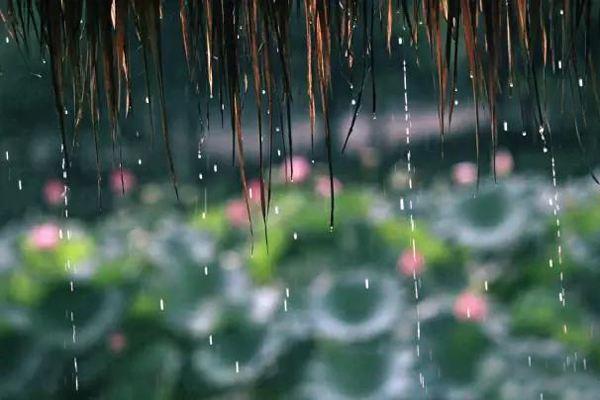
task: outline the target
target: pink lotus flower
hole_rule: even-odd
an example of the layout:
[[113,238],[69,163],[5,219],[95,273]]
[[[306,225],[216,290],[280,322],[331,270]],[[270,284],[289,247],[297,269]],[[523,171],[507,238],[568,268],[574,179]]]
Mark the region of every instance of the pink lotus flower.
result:
[[40,250],[51,250],[55,248],[59,243],[60,237],[60,228],[56,224],[52,223],[45,223],[40,225],[34,226],[30,231],[28,235],[28,241],[35,249]]
[[293,183],[301,183],[305,182],[308,178],[310,174],[311,170],[311,165],[309,161],[304,157],[300,156],[294,156],[282,165],[282,179],[289,181]]
[[413,254],[412,249],[405,249],[398,259],[397,264],[397,268],[403,275],[411,277],[420,275],[424,271],[425,265],[425,260],[422,254],[418,250]]
[[124,168],[122,169],[119,168],[112,171],[110,177],[110,187],[114,194],[119,195],[127,194],[129,192],[135,187],[137,181],[135,175],[129,170]]
[[246,204],[244,200],[233,200],[228,203],[225,210],[225,213],[228,220],[234,227],[239,228],[243,228],[248,226],[249,222]]
[[502,149],[497,151],[495,157],[495,168],[497,176],[507,176],[513,171],[514,167],[514,160],[512,154],[507,150]]
[[456,318],[464,321],[469,320],[478,321],[482,321],[487,317],[488,311],[488,305],[485,297],[469,292],[462,292],[457,298],[454,304],[453,311]]
[[49,179],[45,184],[43,188],[43,195],[44,199],[48,205],[55,206],[61,204],[64,198],[65,194],[65,185],[60,180],[56,179]]
[[126,336],[120,332],[116,332],[109,335],[107,342],[108,347],[110,351],[114,354],[120,354],[124,350],[127,345],[127,341]]
[[452,179],[455,183],[459,185],[464,186],[470,185],[476,182],[477,178],[477,167],[474,163],[470,162],[459,162],[452,167]]
[[[261,185],[259,179],[254,179],[248,182],[248,198],[252,203],[260,205],[261,201]],[[265,202],[267,198],[268,187],[268,183],[264,181]]]
[[[329,198],[331,193],[330,181],[329,177],[321,176],[316,179],[315,185],[315,193],[325,198]],[[334,195],[338,194],[343,190],[343,185],[338,179],[334,177],[333,179]]]

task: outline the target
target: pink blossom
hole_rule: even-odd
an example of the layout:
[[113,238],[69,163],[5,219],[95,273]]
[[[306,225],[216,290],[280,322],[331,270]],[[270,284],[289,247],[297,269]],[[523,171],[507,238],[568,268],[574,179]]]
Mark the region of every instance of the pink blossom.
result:
[[56,224],[52,223],[46,223],[34,226],[30,231],[28,235],[28,241],[35,249],[40,250],[51,250],[55,248],[58,244],[60,239],[60,228]]
[[477,178],[477,167],[474,163],[470,162],[459,162],[452,167],[452,178],[455,183],[459,185],[464,186],[470,185],[476,182]]
[[[315,185],[315,193],[321,196],[326,198],[330,197],[330,193],[331,189],[330,184],[330,178],[325,176],[321,176],[316,179]],[[340,193],[343,188],[343,184],[338,179],[334,177],[333,179],[334,195]]]
[[[261,185],[259,179],[254,179],[248,182],[248,197],[251,202],[257,204],[261,204]],[[265,202],[267,197],[268,185],[266,181],[264,184],[265,198]]]
[[246,204],[244,200],[235,199],[229,202],[226,207],[225,212],[227,218],[230,223],[234,226],[238,228],[243,228],[248,226],[249,222]]
[[65,186],[60,180],[56,179],[49,179],[45,184],[43,188],[43,193],[44,199],[46,203],[52,206],[58,205],[63,201],[65,193]]
[[281,173],[283,180],[289,181],[293,183],[301,183],[305,182],[308,178],[310,174],[311,170],[311,164],[305,157],[301,156],[293,156],[292,158],[283,164]]
[[457,298],[454,304],[453,311],[456,318],[463,321],[467,320],[482,321],[487,317],[488,311],[488,307],[487,300],[483,296],[470,292],[462,292]]
[[398,259],[397,264],[397,268],[403,275],[412,277],[413,275],[416,276],[420,275],[423,271],[425,267],[425,260],[422,254],[417,250],[413,255],[412,249],[405,249]]
[[496,151],[495,160],[495,169],[497,176],[506,176],[510,174],[513,170],[514,166],[514,160],[512,154],[507,150],[503,150]]
[[126,336],[120,332],[116,332],[109,335],[107,343],[109,350],[114,354],[120,354],[124,350],[127,345],[127,341]]
[[110,177],[110,187],[114,194],[119,195],[127,194],[129,192],[135,187],[137,181],[135,175],[129,170],[124,168],[122,169],[119,168],[112,171]]

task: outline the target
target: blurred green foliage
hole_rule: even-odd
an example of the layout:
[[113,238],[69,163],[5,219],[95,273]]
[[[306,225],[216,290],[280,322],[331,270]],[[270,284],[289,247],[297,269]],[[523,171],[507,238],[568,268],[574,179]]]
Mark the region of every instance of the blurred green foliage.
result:
[[[593,327],[600,308],[586,297],[600,282],[595,241],[600,234],[598,195],[588,188],[564,194],[562,264],[558,260],[554,216],[542,207],[548,186],[511,177],[500,184],[483,187],[484,196],[474,199],[462,189],[434,188],[417,194],[427,211],[417,207],[412,214],[376,190],[346,186],[336,196],[336,226],[328,228],[329,199],[310,188],[313,181],[276,188],[265,234],[258,204],[251,203],[254,234],[250,235],[248,221],[232,212],[235,199],[187,214],[169,211],[159,196],[143,201],[146,187],[122,200],[122,209],[93,224],[39,217],[23,224],[5,227],[0,235],[4,262],[1,269],[0,324],[1,357],[0,398],[148,398],[152,399],[215,398],[420,398],[428,395],[440,398],[467,396],[503,399],[528,392],[530,386],[513,383],[516,374],[490,365],[513,365],[512,357],[546,357],[546,362],[526,371],[532,382],[561,378],[562,365],[571,353],[578,356],[573,362],[582,372],[576,378],[597,383],[600,349]],[[485,310],[466,320],[457,300],[462,293],[470,293],[485,303]],[[423,263],[414,274],[402,264],[411,260],[413,245]],[[554,343],[550,353],[524,345]],[[501,201],[504,218],[489,218]],[[527,219],[512,226],[504,223],[514,215]],[[485,245],[469,240],[474,235],[486,235]],[[400,195],[411,201],[412,193],[402,189]],[[509,329],[496,329],[507,321]]]

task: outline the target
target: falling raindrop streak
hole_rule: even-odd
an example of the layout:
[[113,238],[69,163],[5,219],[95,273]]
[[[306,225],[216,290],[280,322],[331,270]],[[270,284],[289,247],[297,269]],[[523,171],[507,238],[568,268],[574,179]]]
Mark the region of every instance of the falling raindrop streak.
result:
[[11,179],[11,166],[10,161],[9,150],[5,151],[5,158],[7,165],[7,172],[8,172],[7,176],[9,183]]
[[[408,183],[409,193],[413,193],[413,174],[411,150],[410,142],[412,121],[409,110],[407,76],[407,64],[406,59],[404,56],[402,60],[403,84],[404,116],[405,128],[405,136],[407,151],[406,155]],[[413,270],[413,278],[415,299],[416,319],[416,340],[415,351],[418,359],[420,356],[420,347],[421,331],[419,301],[419,287],[416,272],[416,270]],[[409,198],[408,203],[408,211],[410,226],[410,242],[413,258],[413,262],[417,261],[415,234],[415,225],[413,205],[413,200]],[[426,390],[425,378],[421,371],[419,371],[419,382],[421,387]],[[405,209],[404,199],[402,197],[401,202],[401,211]]]
[[284,312],[287,312],[288,310],[288,300],[290,297],[290,291],[289,287],[286,287],[285,290],[285,297],[283,301],[283,306]]
[[[60,149],[62,156],[61,164],[63,183],[63,193],[64,205],[63,209],[65,222],[68,223],[69,213],[69,187],[67,183],[68,175],[64,148],[62,144]],[[78,363],[75,355],[73,359],[74,384],[75,391],[78,392],[79,388]],[[74,312],[70,311],[70,319],[72,330],[72,341],[74,345],[77,343],[77,332]],[[67,257],[65,264],[65,268],[68,274],[72,277],[76,274],[76,267],[72,263],[70,257]],[[63,233],[62,227],[59,231],[59,239],[62,240],[70,241],[72,237],[70,229],[67,226],[66,231],[66,237]],[[73,277],[70,279],[69,286],[69,291],[74,294],[75,288]]]
[[[538,132],[542,141],[543,153],[549,153],[549,157],[551,168],[552,182],[553,192],[548,199],[548,203],[552,210],[553,215],[555,219],[556,260],[559,270],[562,264],[562,244],[561,233],[560,210],[559,193],[557,179],[557,172],[556,160],[553,151],[548,152],[550,147],[546,138],[544,126],[540,126]],[[562,271],[559,272],[560,288],[558,299],[562,306],[562,307],[566,307],[566,293]],[[555,258],[551,257],[548,261],[549,268],[553,268],[555,264]],[[562,328],[564,336],[568,334],[568,327],[566,323],[564,323]],[[581,79],[579,84],[582,84]]]

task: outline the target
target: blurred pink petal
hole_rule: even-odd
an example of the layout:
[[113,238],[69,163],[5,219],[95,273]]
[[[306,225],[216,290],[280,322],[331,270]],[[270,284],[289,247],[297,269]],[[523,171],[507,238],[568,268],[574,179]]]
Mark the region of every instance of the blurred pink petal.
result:
[[116,169],[111,172],[110,179],[110,187],[113,193],[117,195],[121,195],[126,194],[132,190],[135,186],[137,181],[135,175],[129,170],[124,168],[122,169]]
[[249,222],[247,210],[246,205],[244,200],[238,200],[233,200],[228,203],[225,210],[225,213],[228,220],[232,225],[238,228],[243,228],[248,226]]
[[512,154],[507,150],[498,150],[496,153],[495,160],[496,176],[507,176],[513,171],[514,167],[514,160]]
[[43,188],[43,194],[45,202],[49,205],[55,206],[60,204],[63,202],[65,191],[65,186],[60,180],[56,179],[49,179],[45,184]]
[[[260,205],[261,201],[261,187],[259,179],[254,179],[248,182],[248,194],[249,200],[253,203]],[[267,182],[264,182],[265,202],[267,198],[268,186]]]
[[[281,174],[284,181],[286,180],[293,183],[302,183],[306,181],[310,175],[311,169],[311,164],[305,157],[301,156],[295,156],[290,159],[282,165],[282,170]],[[291,169],[293,169],[293,176],[291,176]]]
[[462,292],[457,298],[454,304],[453,311],[456,318],[462,320],[482,321],[487,317],[488,311],[488,307],[487,300],[482,296],[469,292]]
[[[315,185],[315,193],[323,197],[329,198],[331,189],[330,186],[330,178],[325,176],[321,176],[316,179]],[[338,179],[334,177],[333,180],[334,191],[334,195],[339,194],[343,188],[343,184]]]
[[28,241],[35,249],[40,250],[51,250],[55,248],[59,243],[60,237],[60,228],[56,224],[52,223],[46,223],[34,226],[30,231],[28,235]]
[[108,347],[110,351],[114,354],[120,354],[124,350],[127,345],[127,341],[125,335],[120,332],[116,332],[109,335],[108,340]]
[[474,163],[470,162],[459,162],[452,167],[452,178],[455,183],[459,185],[465,186],[470,185],[476,182],[477,178],[477,167]]
[[397,268],[403,275],[411,277],[415,276],[419,276],[424,270],[425,266],[425,260],[422,254],[418,250],[413,254],[412,249],[406,249],[400,256],[397,262]]

